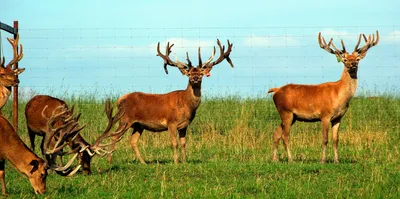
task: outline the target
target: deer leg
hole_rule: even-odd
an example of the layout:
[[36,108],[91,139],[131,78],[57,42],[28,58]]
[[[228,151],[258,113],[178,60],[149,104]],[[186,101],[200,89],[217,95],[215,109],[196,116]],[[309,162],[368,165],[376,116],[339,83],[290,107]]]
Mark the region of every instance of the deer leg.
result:
[[7,196],[8,194],[6,190],[5,175],[5,169],[4,171],[5,167],[4,169],[5,164],[5,160],[1,160],[0,163],[0,176],[2,184],[2,191],[3,195]]
[[324,118],[321,120],[322,128],[322,152],[321,163],[325,163],[326,161],[326,149],[328,142],[328,138],[329,122],[330,122],[329,119]]
[[137,157],[142,164],[146,164],[146,163],[142,156],[141,155],[137,145],[137,143],[143,131],[143,129],[140,129],[134,128],[132,133],[130,141],[132,149],[135,151]]
[[36,137],[35,132],[33,132],[29,127],[28,129],[28,133],[31,145],[31,149],[34,153],[35,145],[35,135]]
[[276,130],[275,131],[273,135],[273,155],[272,160],[274,161],[278,161],[278,156],[277,158],[278,152],[278,148],[279,142],[282,136],[282,132],[283,130],[282,128],[283,124],[280,124]]
[[173,155],[174,159],[174,164],[178,164],[178,160],[177,147],[177,142],[176,133],[177,129],[176,126],[170,125],[169,127],[168,125],[168,129],[170,136],[171,142],[173,149],[174,157]]
[[282,128],[283,130],[282,137],[284,144],[286,152],[287,152],[288,162],[291,162],[292,160],[290,149],[289,141],[290,137],[290,128],[293,123],[293,113],[289,112],[283,112],[282,114],[281,112]]
[[44,146],[45,136],[43,136],[43,139],[42,139],[40,147],[42,155],[45,155]]
[[182,162],[186,162],[186,140],[185,135],[186,137],[186,132],[187,128],[186,128],[179,130],[179,135],[181,148],[182,158]]
[[340,124],[340,119],[338,120],[332,121],[332,135],[334,150],[334,161],[335,163],[339,163],[338,146],[338,137],[339,139],[338,131]]

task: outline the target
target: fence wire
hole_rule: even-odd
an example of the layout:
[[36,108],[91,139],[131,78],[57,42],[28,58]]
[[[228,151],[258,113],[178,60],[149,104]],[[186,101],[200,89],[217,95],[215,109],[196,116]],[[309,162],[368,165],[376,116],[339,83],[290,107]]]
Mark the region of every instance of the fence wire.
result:
[[[247,97],[264,97],[269,88],[283,85],[288,83],[315,84],[330,81],[336,81],[340,78],[343,67],[334,56],[321,49],[317,42],[318,31],[327,39],[334,38],[335,45],[340,47],[340,39],[344,39],[347,49],[352,49],[356,42],[360,33],[373,34],[378,30],[382,39],[377,46],[370,49],[365,59],[360,62],[358,95],[379,95],[385,93],[395,95],[399,94],[400,60],[398,47],[400,43],[400,26],[356,27],[245,27],[219,28],[117,28],[44,29],[20,29],[20,42],[24,47],[24,57],[19,66],[27,69],[20,76],[21,99],[28,99],[33,95],[39,93],[60,96],[92,95],[99,98],[110,96],[119,96],[125,93],[136,91],[155,93],[163,93],[186,88],[188,78],[184,77],[174,68],[169,69],[169,76],[164,73],[162,59],[156,56],[156,46],[160,41],[163,53],[167,42],[175,43],[171,57],[177,56],[181,61],[185,59],[185,52],[189,52],[192,62],[197,63],[197,48],[201,47],[203,60],[207,60],[218,37],[225,46],[228,38],[234,45],[231,55],[235,68],[231,69],[225,61],[211,71],[212,76],[203,80],[202,92],[206,97],[236,95]],[[5,39],[7,34],[3,34],[2,40],[6,61],[11,60],[12,52]]]

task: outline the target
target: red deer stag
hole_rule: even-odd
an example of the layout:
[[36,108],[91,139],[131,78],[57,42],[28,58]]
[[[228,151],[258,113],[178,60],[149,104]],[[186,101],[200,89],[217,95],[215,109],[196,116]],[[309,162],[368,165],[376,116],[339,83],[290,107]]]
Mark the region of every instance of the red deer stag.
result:
[[[228,47],[225,52],[225,45],[223,47],[218,39],[217,42],[220,49],[220,56],[217,60],[212,62],[216,51],[215,46],[211,56],[206,62],[202,63],[200,48],[198,49],[199,65],[194,68],[186,52],[187,64],[177,60],[173,62],[169,57],[173,45],[167,44],[165,54],[160,53],[160,42],[157,47],[158,54],[164,61],[164,70],[168,75],[167,65],[173,66],[178,68],[182,74],[189,77],[189,81],[186,90],[181,90],[175,91],[165,94],[150,94],[139,92],[130,93],[125,95],[118,99],[117,106],[125,111],[125,115],[121,117],[119,129],[124,128],[132,128],[133,130],[130,140],[131,145],[141,163],[145,164],[145,161],[141,155],[138,148],[137,143],[143,131],[147,130],[155,132],[159,132],[168,130],[170,137],[174,155],[174,163],[178,164],[177,144],[177,140],[176,136],[177,130],[179,135],[182,155],[182,162],[186,162],[186,153],[185,151],[186,141],[185,137],[187,128],[195,116],[197,108],[199,107],[201,99],[201,84],[203,75],[209,76],[209,73],[212,68],[226,59],[233,68],[233,65],[229,56],[233,45],[228,41]],[[109,154],[109,162],[112,162],[112,154]],[[114,144],[111,144],[111,151],[114,150]],[[120,139],[117,136],[113,139]],[[127,125],[125,127],[120,125]]]
[[4,117],[0,115],[0,176],[2,183],[2,194],[7,195],[5,179],[5,160],[9,161],[19,172],[27,176],[36,194],[41,194],[45,193],[46,187],[47,167],[47,163],[39,157],[28,148],[17,134],[12,126],[8,120]]
[[[104,131],[91,146],[79,133],[85,126],[72,128],[71,125],[67,126],[68,122],[72,121],[78,124],[80,114],[74,117],[73,114],[73,106],[69,110],[66,103],[59,99],[45,95],[37,95],[28,102],[25,109],[25,116],[26,116],[28,132],[31,144],[31,149],[34,150],[35,146],[35,136],[37,135],[46,137],[41,141],[41,150],[43,155],[46,155],[46,159],[50,162],[55,163],[56,152],[60,151],[67,143],[73,150],[69,153],[74,153],[76,157],[79,153],[79,158],[84,174],[90,174],[91,172],[90,165],[91,159],[96,153],[103,156],[112,152],[102,149],[111,144],[101,144],[102,140],[113,136],[123,134],[124,130],[122,129],[116,132],[110,133],[112,127],[120,118],[124,114],[121,110],[112,118],[112,109],[109,101],[106,102],[106,114],[108,118],[108,125]],[[57,139],[59,143],[54,145],[59,147],[54,151],[47,152],[43,149],[55,143],[54,136],[59,137],[59,135],[54,133],[57,128],[64,129],[65,139]],[[77,171],[78,167],[73,170],[64,170],[71,165],[68,163],[60,174],[65,175],[72,175]],[[48,126],[49,121],[54,121],[50,128]],[[74,135],[74,136],[67,136],[67,134]],[[115,143],[120,140],[114,140]],[[63,155],[66,153],[60,153]]]
[[20,48],[20,52],[18,55],[17,49],[19,40],[19,36],[18,34],[16,39],[7,38],[13,49],[14,58],[5,66],[5,59],[4,57],[0,58],[0,66],[1,64],[0,71],[0,113],[2,108],[6,103],[11,93],[10,86],[13,86],[18,84],[19,83],[18,74],[22,73],[25,69],[24,68],[12,69],[12,66],[18,62],[23,58],[23,48],[21,43]]
[[[359,61],[365,57],[368,50],[379,43],[379,35],[377,30],[375,35],[369,35],[368,39],[362,34],[359,35],[358,41],[354,49],[353,53],[349,54],[346,50],[343,40],[341,41],[343,49],[341,50],[337,49],[333,43],[333,39],[327,44],[320,32],[318,36],[318,41],[321,48],[336,56],[338,60],[344,63],[344,69],[340,80],[336,82],[328,82],[316,85],[308,85],[290,84],[277,88],[271,88],[267,93],[274,92],[273,99],[276,107],[280,115],[282,122],[275,131],[273,137],[273,160],[278,161],[277,152],[279,141],[282,137],[285,148],[289,162],[292,159],[289,147],[289,135],[290,127],[294,124],[296,120],[301,121],[310,122],[321,121],[322,125],[322,155],[321,162],[326,163],[326,157],[325,153],[328,140],[328,136],[329,122],[332,126],[332,130],[334,147],[334,162],[339,163],[338,146],[338,131],[341,120],[349,107],[349,103],[356,91],[358,82],[357,75],[358,65]],[[358,49],[362,36],[367,43],[362,47]]]

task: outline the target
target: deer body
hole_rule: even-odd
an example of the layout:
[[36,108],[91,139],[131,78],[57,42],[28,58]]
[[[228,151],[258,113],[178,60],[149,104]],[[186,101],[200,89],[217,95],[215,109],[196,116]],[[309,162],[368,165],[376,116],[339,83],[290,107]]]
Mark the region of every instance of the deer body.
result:
[[[271,89],[270,92],[274,92],[273,100],[274,99],[275,106],[287,109],[293,113],[296,120],[301,121],[308,122],[321,121],[322,118],[329,118],[331,121],[342,117],[346,112],[349,106],[350,101],[354,95],[356,91],[358,80],[355,78],[350,77],[347,71],[343,71],[341,79],[336,82],[328,82],[317,85],[311,85],[289,84],[279,88]],[[330,100],[323,100],[328,99]]]
[[[317,121],[321,121],[322,127],[322,155],[321,162],[326,163],[326,148],[328,141],[328,135],[329,123],[332,127],[332,135],[334,146],[334,162],[339,163],[338,148],[338,131],[340,124],[342,118],[348,109],[350,101],[354,95],[356,91],[358,83],[357,75],[358,67],[358,62],[365,57],[367,50],[378,43],[379,39],[379,35],[377,31],[377,38],[375,41],[375,36],[369,36],[368,40],[364,37],[366,43],[362,48],[358,48],[362,35],[359,36],[358,42],[352,54],[348,54],[342,41],[343,50],[338,50],[332,42],[332,38],[327,45],[320,33],[318,39],[320,47],[335,55],[344,64],[344,68],[341,79],[336,82],[329,82],[316,85],[307,85],[289,84],[279,88],[271,88],[268,92],[274,92],[273,99],[276,107],[280,115],[282,122],[275,131],[273,137],[273,160],[278,161],[277,150],[280,139],[283,139],[284,144],[289,162],[292,160],[290,151],[289,138],[290,127],[297,121],[313,122]],[[331,44],[335,50],[330,48]]]
[[197,93],[200,94],[200,86],[194,88],[189,84],[186,90],[173,91],[173,92],[165,94],[149,94],[138,92],[127,94],[118,99],[117,106],[126,110],[126,114],[121,119],[121,121],[127,122],[129,126],[140,128],[154,132],[159,132],[168,130],[168,126],[175,125],[178,131],[187,127],[195,117],[197,108],[199,107],[201,100],[201,95],[197,96],[193,92],[198,89]]
[[2,183],[2,190],[3,194],[7,195],[6,189],[4,169],[5,160],[9,161],[18,171],[28,177],[31,184],[34,189],[35,193],[42,194],[46,191],[46,182],[47,170],[45,161],[40,158],[29,149],[24,143],[14,130],[12,126],[6,118],[0,115],[0,176]]
[[[225,48],[220,43],[217,39],[220,50],[220,56],[216,61],[212,62],[215,52],[215,48],[210,58],[204,63],[202,63],[200,52],[200,47],[198,52],[199,60],[199,66],[193,67],[187,52],[187,64],[177,61],[172,61],[169,57],[173,45],[167,44],[166,53],[162,54],[159,47],[161,43],[158,43],[157,51],[159,56],[164,60],[164,70],[168,75],[167,65],[178,67],[182,74],[189,77],[189,82],[186,90],[181,90],[175,91],[165,94],[149,94],[138,92],[127,94],[118,99],[117,106],[126,113],[121,117],[119,130],[129,128],[133,129],[130,142],[132,147],[135,152],[137,157],[141,163],[145,164],[145,160],[141,155],[137,146],[137,143],[143,131],[147,130],[155,132],[159,132],[168,130],[170,137],[174,155],[174,164],[178,163],[177,145],[178,145],[176,134],[178,133],[182,156],[182,162],[186,162],[186,130],[196,115],[196,111],[201,102],[201,84],[203,75],[209,76],[209,73],[213,66],[218,64],[226,59],[233,68],[233,65],[229,57],[232,47],[228,39],[228,48],[225,52]],[[112,157],[110,153],[108,161],[112,162]],[[110,151],[114,150],[114,145],[112,143]],[[113,139],[120,139],[118,136]],[[120,126],[125,125],[125,127]]]

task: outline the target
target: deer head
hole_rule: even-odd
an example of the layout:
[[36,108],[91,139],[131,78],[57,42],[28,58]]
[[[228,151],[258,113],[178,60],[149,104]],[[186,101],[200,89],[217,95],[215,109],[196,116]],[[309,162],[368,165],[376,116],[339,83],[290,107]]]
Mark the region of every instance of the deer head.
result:
[[[374,34],[368,36],[368,39],[364,34],[360,34],[356,45],[353,52],[350,55],[346,50],[343,40],[341,40],[342,47],[343,49],[341,50],[337,49],[335,45],[333,43],[333,39],[332,37],[328,44],[327,44],[325,40],[321,35],[321,31],[318,36],[318,40],[320,47],[330,53],[335,55],[339,61],[343,62],[345,67],[350,71],[357,71],[359,61],[365,57],[368,50],[372,47],[378,44],[379,40],[379,34],[377,30],[376,32],[376,39]],[[361,37],[363,37],[365,42],[364,46],[360,48],[358,48],[361,41]],[[334,49],[330,48],[331,44]]]
[[38,160],[32,160],[28,165],[32,167],[28,174],[27,175],[28,178],[36,194],[44,194],[46,190],[46,186],[47,168],[47,163],[41,159],[36,159]]
[[25,69],[24,68],[12,69],[12,66],[19,62],[23,57],[23,48],[21,43],[20,48],[20,53],[18,54],[17,50],[19,39],[19,34],[17,34],[17,36],[15,40],[10,38],[7,38],[13,49],[13,53],[14,55],[13,60],[11,60],[5,67],[5,59],[4,57],[0,58],[0,66],[1,64],[0,71],[0,85],[6,86],[13,86],[18,84],[19,82],[18,78],[18,74],[22,73]]
[[169,57],[172,48],[174,44],[167,43],[166,49],[166,53],[162,54],[160,50],[160,42],[158,43],[157,48],[157,52],[158,52],[157,56],[160,56],[164,61],[164,69],[167,75],[168,74],[167,65],[173,66],[178,68],[182,74],[188,76],[191,84],[197,84],[201,83],[203,75],[206,75],[207,77],[210,76],[210,72],[214,66],[220,63],[225,59],[227,60],[232,67],[234,67],[233,63],[229,57],[233,45],[227,40],[228,44],[228,48],[225,52],[225,46],[222,46],[219,40],[217,38],[217,43],[220,49],[220,57],[215,61],[213,61],[216,50],[215,45],[211,57],[207,61],[203,63],[201,58],[200,47],[199,47],[198,51],[199,63],[195,68],[189,58],[188,52],[186,52],[186,57],[187,63],[180,62],[176,56],[176,61],[172,61]]

